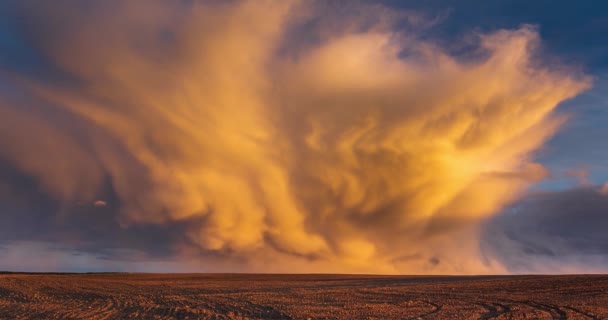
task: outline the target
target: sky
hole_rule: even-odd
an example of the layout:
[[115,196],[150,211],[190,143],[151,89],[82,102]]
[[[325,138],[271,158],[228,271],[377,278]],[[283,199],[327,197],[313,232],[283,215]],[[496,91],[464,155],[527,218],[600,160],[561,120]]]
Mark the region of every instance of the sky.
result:
[[608,45],[608,5],[597,1],[297,1],[58,1],[0,1],[0,270],[23,271],[232,272],[435,274],[596,273],[608,272],[608,151],[604,138],[608,131]]

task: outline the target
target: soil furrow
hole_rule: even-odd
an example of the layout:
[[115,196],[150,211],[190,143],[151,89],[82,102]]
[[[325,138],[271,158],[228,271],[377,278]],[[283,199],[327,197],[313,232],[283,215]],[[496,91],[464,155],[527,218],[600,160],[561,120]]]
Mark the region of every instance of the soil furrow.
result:
[[0,319],[407,319],[608,319],[608,276],[524,276],[502,277],[404,277],[336,275],[163,275],[148,274],[78,275],[31,275],[18,274],[0,276]]

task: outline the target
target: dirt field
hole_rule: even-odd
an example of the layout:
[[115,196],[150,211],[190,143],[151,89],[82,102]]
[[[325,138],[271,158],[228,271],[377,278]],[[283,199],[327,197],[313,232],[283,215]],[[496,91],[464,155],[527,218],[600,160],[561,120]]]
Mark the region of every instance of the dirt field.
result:
[[338,275],[224,275],[80,274],[51,275],[1,274],[0,279],[0,318],[5,319],[409,319],[608,319],[608,276],[591,276],[429,277],[364,276]]

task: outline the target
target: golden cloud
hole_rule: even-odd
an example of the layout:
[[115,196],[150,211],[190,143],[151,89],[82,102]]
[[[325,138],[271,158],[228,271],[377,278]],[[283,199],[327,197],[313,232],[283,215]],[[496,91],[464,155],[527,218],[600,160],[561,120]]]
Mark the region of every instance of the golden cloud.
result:
[[[317,9],[313,4],[279,1],[197,2],[188,7],[159,1],[150,3],[100,4],[97,13],[84,15],[68,5],[27,9],[45,35],[37,44],[69,80],[52,82],[12,76],[11,80],[29,93],[37,105],[26,108],[4,98],[0,110],[6,134],[0,140],[2,156],[37,180],[49,193],[64,201],[94,200],[107,175],[120,202],[120,220],[125,226],[141,223],[161,224],[198,217],[184,237],[198,249],[240,257],[254,271],[400,272],[423,273],[477,273],[502,271],[501,266],[479,258],[477,222],[499,211],[531,183],[542,179],[547,173],[531,156],[566,120],[554,112],[557,104],[589,87],[591,81],[563,68],[542,67],[533,57],[539,40],[535,29],[527,26],[480,35],[474,57],[456,57],[432,42],[418,39],[415,29],[392,29],[389,16],[361,29],[362,16],[339,16],[331,23],[312,23]],[[298,32],[316,35],[298,41]],[[21,142],[35,135],[33,143]]]

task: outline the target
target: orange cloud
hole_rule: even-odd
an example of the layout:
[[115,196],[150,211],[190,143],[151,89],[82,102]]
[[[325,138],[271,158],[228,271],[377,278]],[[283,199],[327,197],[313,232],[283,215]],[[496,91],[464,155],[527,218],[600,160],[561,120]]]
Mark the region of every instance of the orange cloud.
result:
[[[70,118],[67,128],[55,119],[21,111],[6,100],[0,108],[4,121],[16,124],[7,129],[13,138],[1,140],[2,155],[28,174],[36,176],[49,193],[64,201],[93,200],[105,173],[121,203],[121,222],[126,225],[142,223],[158,224],[200,217],[184,237],[199,250],[219,252],[241,259],[256,271],[463,273],[501,272],[502,266],[479,258],[477,224],[516,198],[529,184],[546,176],[546,169],[533,162],[533,154],[566,119],[554,113],[556,105],[589,87],[589,79],[537,64],[532,57],[539,38],[531,26],[480,35],[477,59],[456,58],[431,42],[418,39],[414,31],[392,30],[389,15],[374,27],[354,28],[363,17],[340,17],[343,29],[319,23],[319,41],[307,41],[284,50],[289,33],[316,11],[314,5],[287,1],[246,1],[192,5],[187,10],[161,1],[150,4],[103,4],[97,14],[84,18],[68,7],[58,6],[35,18],[46,35],[39,45],[63,73],[78,81],[77,86],[24,79],[28,92],[39,101],[42,114],[58,112]],[[33,144],[20,144],[26,134],[42,137]]]

